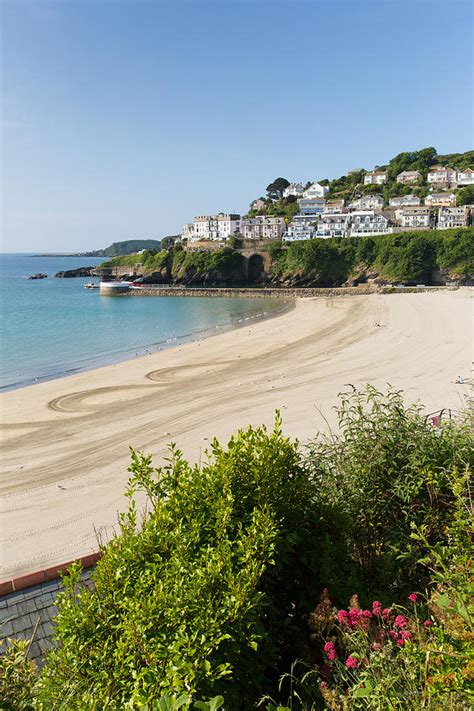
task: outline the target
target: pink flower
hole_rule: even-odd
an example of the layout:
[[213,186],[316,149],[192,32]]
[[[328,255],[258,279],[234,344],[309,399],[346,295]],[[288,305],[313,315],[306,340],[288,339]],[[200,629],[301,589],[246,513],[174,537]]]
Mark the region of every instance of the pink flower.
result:
[[391,630],[388,633],[389,637],[393,639],[397,636],[395,631]]
[[373,615],[372,614],[369,610],[363,610],[361,614],[361,616],[367,619],[372,619]]
[[336,660],[338,657],[337,653],[334,649],[327,653],[327,655],[329,660],[332,661]]
[[382,613],[382,605],[379,601],[374,601],[372,604],[373,615],[380,616]]
[[403,638],[399,638],[397,641],[397,645],[400,647],[403,647],[405,643],[405,640]]
[[394,622],[394,626],[398,628],[402,628],[407,626],[407,622],[406,618],[402,615],[399,615],[395,618]]
[[324,646],[324,651],[327,652],[334,650],[334,643],[330,642],[326,642]]
[[428,620],[425,620],[423,624],[424,624],[425,627],[429,627],[433,624],[431,620],[427,619]]
[[352,657],[354,656],[349,656],[346,661],[346,667],[349,669],[355,669],[357,668],[359,663],[357,659],[358,658]]
[[346,610],[339,610],[337,614],[337,618],[340,624],[347,622],[349,616]]
[[400,632],[400,638],[406,640],[411,638],[412,636],[411,632],[404,630]]
[[412,603],[416,603],[418,598],[418,596],[414,593],[413,593],[408,596],[408,601],[409,599]]
[[381,650],[382,646],[379,642],[374,642],[372,646],[372,649],[377,652]]
[[386,619],[390,617],[391,613],[391,609],[389,608],[384,608],[382,612],[382,615],[384,619]]

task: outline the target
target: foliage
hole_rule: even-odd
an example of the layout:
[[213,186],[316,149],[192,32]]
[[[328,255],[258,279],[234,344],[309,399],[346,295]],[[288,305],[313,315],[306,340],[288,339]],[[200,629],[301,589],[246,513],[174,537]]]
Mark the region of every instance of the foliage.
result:
[[474,204],[474,184],[460,189],[457,193],[457,205],[459,206],[466,205],[470,205]]
[[294,275],[324,286],[341,285],[355,273],[362,268],[379,272],[381,278],[394,281],[421,283],[429,282],[432,271],[436,268],[447,269],[454,274],[474,273],[474,228],[464,228],[455,230],[429,231],[418,231],[372,237],[342,238],[333,238],[322,240],[311,240],[289,243],[284,250],[274,252],[272,272],[277,279],[286,279]]
[[27,657],[31,641],[10,639],[6,643],[0,640],[0,646],[5,645],[0,661],[0,708],[4,711],[30,711],[33,707],[37,678],[36,664]]
[[422,586],[425,570],[418,562],[425,547],[412,545],[407,555],[413,525],[423,526],[424,534],[430,545],[446,540],[443,533],[452,514],[457,483],[464,480],[466,470],[474,469],[474,452],[472,434],[467,422],[457,423],[447,419],[436,429],[417,404],[405,407],[401,393],[390,388],[385,396],[369,385],[364,391],[350,391],[341,395],[341,404],[338,410],[340,437],[323,436],[310,445],[308,460],[315,482],[319,486],[323,501],[345,521],[344,537],[347,543],[347,558],[356,562],[363,584],[357,591],[380,596],[408,594],[410,586]]
[[259,209],[251,209],[248,214],[249,217],[260,216],[275,216],[284,217],[287,223],[291,222],[292,217],[299,212],[299,206],[296,196],[290,196],[286,197],[283,197],[273,200],[267,198],[265,206]]
[[[271,434],[263,428],[243,430],[230,440],[227,450],[214,441],[207,464],[191,467],[174,448],[166,465],[154,470],[149,457],[132,453],[129,511],[121,517],[120,532],[105,548],[94,575],[93,591],[79,587],[79,567],[74,566],[65,582],[66,590],[60,599],[55,638],[59,648],[51,653],[42,681],[42,699],[45,706],[59,698],[67,699],[71,707],[82,707],[93,700],[98,708],[121,708],[124,703],[139,705],[169,693],[211,696],[222,692],[230,709],[252,703],[262,691],[289,630],[303,588],[311,589],[311,567],[304,562],[312,556],[302,555],[311,541],[310,484],[300,464],[296,445],[282,436],[278,423]],[[146,494],[148,511],[139,527],[134,494]]]
[[170,235],[161,239],[161,249],[168,249],[174,246],[175,242],[180,238],[180,235]]
[[33,664],[26,659],[26,643],[12,642],[0,675],[0,690],[10,709],[49,711],[62,709],[175,711],[255,708],[260,697],[267,711],[326,709],[385,711],[452,708],[461,711],[472,707],[474,616],[472,604],[472,505],[469,486],[474,465],[474,437],[465,417],[432,422],[418,405],[405,405],[401,393],[389,388],[385,395],[369,386],[341,394],[338,434],[322,433],[304,450],[282,435],[279,417],[272,432],[262,427],[239,431],[224,448],[215,440],[203,464],[190,466],[173,445],[163,466],[154,469],[150,457],[132,452],[127,512],[120,517],[118,532],[103,549],[89,590],[80,580],[80,567],[74,564],[65,580],[55,627],[55,646],[38,681]]
[[279,199],[283,197],[283,191],[291,184],[286,178],[279,177],[269,184],[266,189],[269,198],[274,199]]

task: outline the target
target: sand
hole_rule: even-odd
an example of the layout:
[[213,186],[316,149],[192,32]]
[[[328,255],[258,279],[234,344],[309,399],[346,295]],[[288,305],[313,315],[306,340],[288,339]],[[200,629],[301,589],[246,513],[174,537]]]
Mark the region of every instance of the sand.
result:
[[97,531],[106,536],[117,521],[117,511],[125,508],[124,488],[128,479],[129,446],[152,453],[157,463],[165,453],[168,441],[174,441],[193,460],[199,460],[214,435],[224,440],[237,428],[249,424],[272,423],[276,408],[281,410],[285,431],[304,443],[325,425],[322,412],[333,427],[336,423],[334,410],[339,394],[349,383],[358,386],[370,382],[383,389],[387,383],[406,391],[407,401],[421,400],[429,413],[445,407],[461,410],[469,394],[469,386],[452,383],[458,374],[469,378],[473,354],[472,290],[466,290],[297,300],[293,310],[265,321],[152,355],[3,394],[1,398],[3,449],[1,478],[0,580],[41,569],[97,550]]

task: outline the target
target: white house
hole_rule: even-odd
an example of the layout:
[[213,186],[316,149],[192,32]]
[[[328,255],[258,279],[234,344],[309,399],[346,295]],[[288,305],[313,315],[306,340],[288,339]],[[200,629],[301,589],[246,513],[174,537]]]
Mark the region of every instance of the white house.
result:
[[191,241],[211,240],[226,241],[232,235],[240,231],[240,214],[220,213],[219,214],[210,216],[208,215],[196,216],[194,219],[194,235]]
[[329,189],[327,186],[323,186],[316,182],[309,187],[309,188],[305,190],[303,194],[305,198],[310,198],[308,199],[324,197],[328,193]]
[[417,171],[404,171],[397,175],[396,180],[397,183],[406,184],[410,184],[415,183],[421,178],[421,174]]
[[324,211],[326,204],[325,198],[308,198],[304,197],[298,200],[299,210],[300,214],[304,214],[311,215],[320,214]]
[[354,212],[351,214],[350,233],[349,231],[350,236],[368,236],[389,234],[394,231],[393,226],[388,216],[374,211],[366,211]]
[[194,223],[188,223],[183,226],[181,238],[184,240],[185,239],[189,241],[193,241],[194,239]]
[[406,195],[395,197],[389,198],[389,207],[412,206],[419,206],[421,203],[421,199],[415,195],[409,194],[411,195]]
[[431,229],[433,220],[432,217],[432,212],[429,207],[421,206],[407,206],[396,211],[396,216],[403,228],[420,229]]
[[317,229],[317,224],[318,216],[312,215],[299,214],[294,216],[291,222],[288,226],[284,239],[288,241],[295,241],[311,239],[315,237]]
[[351,202],[348,206],[351,211],[358,210],[356,211],[365,210],[381,210],[384,204],[384,200],[382,196],[378,195],[373,195],[367,194]]
[[346,236],[348,226],[350,217],[349,213],[335,213],[331,214],[323,214],[318,223],[318,227],[316,233],[316,237],[321,238],[338,237],[336,236],[342,237]]
[[432,193],[425,198],[425,205],[432,207],[451,207],[456,205],[456,197],[454,193],[448,192],[441,193]]
[[283,197],[295,196],[299,196],[303,195],[304,191],[304,186],[300,183],[291,183],[288,187],[284,189],[283,193]]
[[241,223],[241,233],[245,239],[260,240],[281,240],[286,228],[286,224],[283,217],[267,216],[242,218]]
[[453,207],[441,207],[438,212],[438,216],[437,229],[446,229],[466,227],[470,225],[471,219],[471,211],[470,206],[463,205],[465,206]]
[[474,185],[474,171],[469,168],[463,170],[457,170],[457,182],[458,186],[467,186]]
[[429,169],[427,176],[427,183],[433,185],[442,185],[448,187],[457,185],[457,171],[451,168],[442,166],[435,166]]
[[364,183],[365,185],[369,184],[373,184],[377,185],[386,184],[388,176],[387,171],[380,170],[368,171],[364,176]]

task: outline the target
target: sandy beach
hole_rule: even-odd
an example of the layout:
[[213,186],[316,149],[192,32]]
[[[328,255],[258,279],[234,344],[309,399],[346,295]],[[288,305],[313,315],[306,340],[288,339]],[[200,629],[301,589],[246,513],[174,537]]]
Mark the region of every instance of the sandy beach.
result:
[[249,424],[272,423],[275,410],[280,408],[286,432],[304,442],[325,425],[320,410],[334,427],[337,395],[349,382],[357,386],[370,382],[382,388],[388,383],[406,391],[408,401],[421,400],[429,413],[444,407],[460,410],[469,395],[469,386],[452,383],[458,375],[469,378],[473,355],[472,289],[454,291],[297,300],[293,310],[265,321],[152,355],[3,394],[1,400],[3,453],[1,479],[0,580],[41,569],[97,550],[96,531],[107,532],[117,521],[117,511],[125,508],[124,488],[128,477],[129,447],[153,453],[157,463],[172,440],[193,460],[200,459],[213,435],[225,440],[236,428]]

